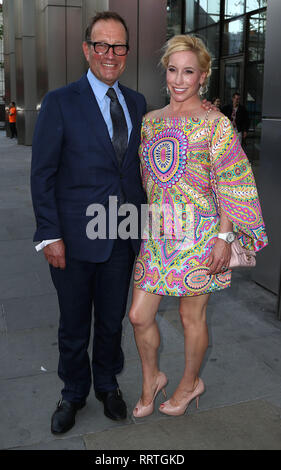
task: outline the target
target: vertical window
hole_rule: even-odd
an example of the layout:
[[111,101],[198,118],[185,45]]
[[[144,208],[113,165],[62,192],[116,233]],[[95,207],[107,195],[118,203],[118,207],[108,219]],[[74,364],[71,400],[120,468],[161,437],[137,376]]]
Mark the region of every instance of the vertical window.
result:
[[220,20],[220,0],[185,0],[185,31],[188,32],[198,28],[203,28],[209,25],[212,25]]
[[217,24],[213,26],[208,28],[207,29],[207,46],[212,56],[212,58],[218,58],[219,56],[219,25]]
[[242,61],[240,60],[231,59],[226,61],[224,65],[223,88],[223,104],[231,103],[232,97],[234,92],[240,92],[242,79]]
[[251,122],[251,126],[255,131],[258,136],[261,131],[262,99],[263,93],[264,54],[266,23],[266,11],[249,16],[248,36],[247,40],[248,46],[248,58],[246,80],[246,88],[247,92],[246,99],[246,104],[250,114]]
[[4,101],[5,90],[4,79],[4,54],[3,35],[3,25],[2,0],[0,3],[0,102]]
[[249,61],[255,61],[264,60],[265,37],[266,17],[266,12],[260,12],[251,16],[249,20],[248,46],[248,51]]
[[183,2],[180,0],[167,0],[167,37],[169,38],[177,34],[181,34],[182,30],[182,26],[183,6]]
[[212,70],[208,86],[208,91],[206,96],[211,100],[214,98],[219,96],[219,63],[216,59],[212,61]]
[[253,63],[248,64],[247,68],[246,87],[247,92],[246,95],[246,106],[249,112],[251,123],[251,128],[256,129],[260,132],[261,124],[262,107],[263,87],[263,82],[264,66],[263,62],[259,63]]
[[186,0],[185,5],[185,31],[188,32],[189,32],[195,29],[196,25],[195,24],[195,11],[197,11],[197,6],[195,1],[190,1]]
[[225,0],[225,17],[226,19],[229,18],[243,14],[245,9],[245,0]]
[[224,26],[223,39],[223,55],[229,55],[238,54],[243,52],[243,43],[244,23],[244,19],[239,19],[227,22],[226,22]]
[[198,0],[198,27],[203,27],[214,24],[215,23],[219,21],[220,17],[220,1],[218,0]]
[[200,37],[204,43],[211,54],[212,58],[218,58],[219,56],[219,26],[220,25],[216,24],[207,28],[201,29],[196,32],[196,36]]
[[246,12],[248,12],[268,6],[267,5],[267,0],[246,0]]

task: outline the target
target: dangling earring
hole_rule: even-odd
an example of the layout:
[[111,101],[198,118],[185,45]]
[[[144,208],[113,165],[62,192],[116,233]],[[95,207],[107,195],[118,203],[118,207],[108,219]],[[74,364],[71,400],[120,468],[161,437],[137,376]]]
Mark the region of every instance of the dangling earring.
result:
[[207,92],[208,88],[208,86],[206,85],[204,86],[200,84],[199,91],[199,95],[202,96]]
[[170,95],[170,91],[167,85],[166,88],[166,92],[169,97]]

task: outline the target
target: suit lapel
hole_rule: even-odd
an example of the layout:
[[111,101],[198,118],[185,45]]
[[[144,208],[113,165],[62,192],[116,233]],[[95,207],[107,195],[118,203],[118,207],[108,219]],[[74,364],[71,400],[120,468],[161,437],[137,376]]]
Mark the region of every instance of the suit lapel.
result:
[[118,167],[118,164],[114,149],[109,135],[107,126],[105,121],[103,117],[96,99],[94,94],[89,83],[86,74],[77,82],[77,87],[75,90],[80,96],[79,104],[80,104],[83,110],[83,114],[89,125],[89,128],[93,130],[93,138],[97,139],[101,142],[105,149],[106,153],[116,166]]

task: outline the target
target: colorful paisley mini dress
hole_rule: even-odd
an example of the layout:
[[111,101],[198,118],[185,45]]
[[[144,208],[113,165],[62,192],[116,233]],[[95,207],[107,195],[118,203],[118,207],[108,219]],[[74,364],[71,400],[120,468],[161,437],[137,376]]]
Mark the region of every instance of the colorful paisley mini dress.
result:
[[[216,174],[218,196],[221,207],[233,223],[233,229],[236,233],[241,244],[250,249],[257,251],[267,245],[267,239],[255,182],[251,167],[228,118],[222,117],[208,121],[207,125],[204,120],[191,118],[143,119],[141,133],[141,143],[139,151],[143,185],[147,195],[149,207],[159,208],[159,219],[160,229],[155,236],[150,224],[144,234],[135,267],[134,278],[134,286],[148,292],[161,295],[184,296],[201,295],[229,287],[231,282],[231,270],[220,274],[210,275],[206,263],[217,237],[220,220],[210,179],[209,143],[211,147]],[[175,225],[179,219],[182,231],[175,230]],[[185,208],[177,219],[178,208]],[[164,206],[167,212],[160,211]],[[172,224],[172,235],[167,237],[167,233],[171,233]]]

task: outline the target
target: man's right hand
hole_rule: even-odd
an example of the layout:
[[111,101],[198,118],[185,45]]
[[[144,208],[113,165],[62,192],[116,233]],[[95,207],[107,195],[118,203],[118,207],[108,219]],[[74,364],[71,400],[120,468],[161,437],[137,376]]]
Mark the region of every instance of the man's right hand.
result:
[[48,245],[43,249],[44,253],[45,256],[49,264],[51,264],[53,267],[58,268],[65,269],[66,265],[65,256],[65,246],[63,240],[59,240]]

